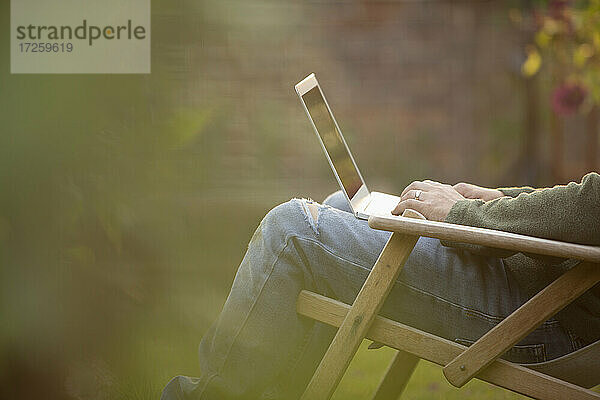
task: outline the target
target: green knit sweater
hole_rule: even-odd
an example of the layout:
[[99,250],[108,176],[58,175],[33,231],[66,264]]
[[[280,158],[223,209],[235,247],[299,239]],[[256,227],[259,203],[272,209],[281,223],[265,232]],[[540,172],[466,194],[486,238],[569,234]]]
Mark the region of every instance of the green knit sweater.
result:
[[[461,200],[454,205],[446,218],[446,222],[505,231],[538,237],[582,244],[600,246],[600,174],[593,172],[583,177],[581,183],[572,182],[567,185],[541,189],[535,189],[530,187],[514,188],[498,188],[507,196],[486,202],[479,200]],[[514,275],[520,287],[528,298],[532,296],[564,272],[576,265],[578,261],[528,254],[524,254],[472,245],[443,242],[444,245],[456,247],[479,254],[504,258],[505,264]],[[600,339],[600,283],[555,316],[571,332],[590,342]]]

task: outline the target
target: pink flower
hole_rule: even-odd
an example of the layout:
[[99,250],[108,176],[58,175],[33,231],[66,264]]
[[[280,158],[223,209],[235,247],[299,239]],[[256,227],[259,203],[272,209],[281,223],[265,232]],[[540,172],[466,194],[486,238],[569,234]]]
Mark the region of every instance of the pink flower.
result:
[[586,90],[583,86],[576,84],[564,84],[555,88],[552,94],[552,107],[555,113],[559,115],[569,115],[576,112],[583,102],[587,94]]
[[570,0],[551,0],[548,5],[548,9],[550,17],[556,20],[562,20],[566,21],[567,17],[566,13],[568,4],[569,6]]
[[550,17],[556,21],[562,22],[565,29],[565,33],[569,35],[573,34],[573,29],[574,29],[569,7],[571,2],[570,0],[552,0],[548,5],[548,13]]

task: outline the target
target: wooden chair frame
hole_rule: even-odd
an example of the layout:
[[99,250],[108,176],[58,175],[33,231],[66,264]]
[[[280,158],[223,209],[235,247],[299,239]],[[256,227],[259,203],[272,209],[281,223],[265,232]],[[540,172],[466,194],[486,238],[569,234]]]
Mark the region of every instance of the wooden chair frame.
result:
[[[386,230],[393,232],[351,307],[350,306],[312,292],[302,291],[298,299],[297,305],[298,313],[339,328],[337,333],[320,363],[302,397],[303,400],[330,399],[364,337],[398,350],[374,396],[373,400],[398,399],[419,360],[424,359],[442,366],[446,379],[455,386],[460,387],[474,377],[519,393],[539,399],[600,399],[600,394],[577,385],[498,358],[542,323],[600,281],[600,247],[579,245],[492,230],[418,219],[417,215],[408,211],[401,217],[370,217],[369,224],[372,228]],[[557,279],[502,321],[468,348],[459,344],[413,328],[377,315],[420,235],[428,237],[530,253],[576,259],[583,261]]]

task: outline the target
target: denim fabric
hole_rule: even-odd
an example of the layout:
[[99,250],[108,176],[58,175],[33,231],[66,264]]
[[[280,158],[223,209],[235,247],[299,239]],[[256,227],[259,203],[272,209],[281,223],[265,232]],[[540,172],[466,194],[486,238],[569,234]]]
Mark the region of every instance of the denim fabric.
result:
[[[335,329],[296,314],[296,299],[301,289],[308,289],[351,304],[391,233],[370,229],[365,221],[358,220],[350,213],[344,196],[338,191],[327,198],[323,205],[318,205],[318,218],[314,218],[306,207],[310,200],[294,199],[269,211],[255,231],[239,268],[230,293],[218,319],[202,339],[199,350],[201,373],[200,378],[176,377],[164,388],[162,399],[206,399],[215,400],[238,399],[298,399],[335,334]],[[527,300],[500,259],[484,257],[441,245],[437,239],[420,238],[383,307],[381,314],[414,327],[466,345],[472,343]],[[506,354],[504,358],[517,362],[539,362],[554,358],[574,350],[576,345],[569,334],[555,319],[547,321]]]

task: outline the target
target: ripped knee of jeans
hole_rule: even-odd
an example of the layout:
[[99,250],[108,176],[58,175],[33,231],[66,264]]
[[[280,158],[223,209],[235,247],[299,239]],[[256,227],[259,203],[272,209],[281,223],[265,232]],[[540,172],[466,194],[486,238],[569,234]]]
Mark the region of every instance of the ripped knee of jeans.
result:
[[318,223],[318,214],[319,208],[316,203],[307,203],[307,207],[315,223]]
[[321,206],[317,203],[311,200],[307,199],[302,199],[301,202],[303,206],[307,219],[311,227],[317,235],[318,233],[318,223],[319,209]]

